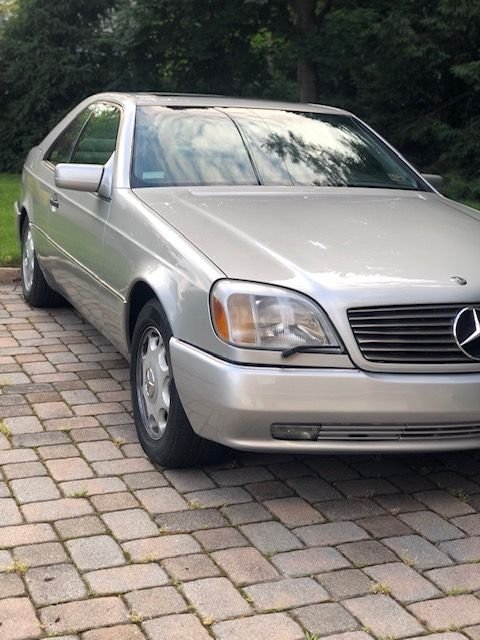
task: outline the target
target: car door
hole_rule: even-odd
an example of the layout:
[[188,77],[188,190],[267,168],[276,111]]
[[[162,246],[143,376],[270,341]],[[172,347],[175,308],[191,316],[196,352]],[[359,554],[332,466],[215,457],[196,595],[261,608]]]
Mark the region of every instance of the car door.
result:
[[[95,193],[58,188],[53,179],[49,202],[50,210],[48,226],[48,234],[57,251],[57,263],[53,268],[54,278],[58,286],[84,315],[97,325],[102,323],[102,308],[101,301],[103,293],[102,277],[103,267],[103,241],[105,225],[110,209],[110,200]],[[60,160],[75,164],[94,164],[105,165],[111,158],[115,148],[121,113],[118,106],[104,102],[97,102],[88,107],[88,117],[78,134],[67,160],[53,147],[47,159],[54,167]]]
[[90,115],[89,109],[84,109],[71,121],[47,150],[41,162],[36,166],[35,179],[29,181],[29,186],[32,204],[29,214],[34,240],[35,249],[43,270],[48,280],[55,280],[55,268],[61,258],[56,247],[53,243],[50,234],[51,218],[53,209],[50,203],[51,196],[55,192],[54,177],[55,164],[69,162],[72,153],[77,140]]

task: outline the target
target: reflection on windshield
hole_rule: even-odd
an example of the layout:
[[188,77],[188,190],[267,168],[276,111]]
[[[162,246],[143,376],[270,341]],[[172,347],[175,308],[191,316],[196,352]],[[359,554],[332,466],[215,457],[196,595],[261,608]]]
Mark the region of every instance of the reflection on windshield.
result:
[[132,170],[132,186],[269,185],[279,185],[373,187],[411,189],[419,189],[414,174],[386,146],[352,117],[339,115],[292,112],[268,109],[226,108],[175,108],[150,106],[138,108]]

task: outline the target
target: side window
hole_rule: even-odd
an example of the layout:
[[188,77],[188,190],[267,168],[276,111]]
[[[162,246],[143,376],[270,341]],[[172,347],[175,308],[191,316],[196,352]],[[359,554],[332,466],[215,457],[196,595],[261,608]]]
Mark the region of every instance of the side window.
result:
[[90,114],[90,110],[87,108],[80,113],[67,127],[57,139],[44,159],[55,165],[59,163],[68,162],[78,137]]
[[100,164],[106,164],[116,147],[116,142],[120,119],[120,112],[118,108],[112,105],[101,103],[97,103],[89,107],[91,115],[86,125],[82,131],[75,145],[70,161],[71,163]]

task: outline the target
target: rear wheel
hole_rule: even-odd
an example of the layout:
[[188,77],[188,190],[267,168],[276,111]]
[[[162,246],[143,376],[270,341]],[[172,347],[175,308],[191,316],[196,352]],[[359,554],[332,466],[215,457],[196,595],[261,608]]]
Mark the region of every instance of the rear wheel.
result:
[[184,467],[207,463],[218,457],[221,447],[196,435],[189,422],[178,395],[173,377],[168,346],[172,333],[162,308],[157,300],[153,299],[145,305],[140,313],[133,332],[130,372],[133,409],[137,432],[141,445],[149,457],[155,462],[166,467]]
[[40,268],[36,255],[30,222],[27,218],[23,224],[22,233],[21,278],[23,295],[26,302],[35,307],[49,307],[60,306],[64,303],[64,299],[49,286],[46,281]]

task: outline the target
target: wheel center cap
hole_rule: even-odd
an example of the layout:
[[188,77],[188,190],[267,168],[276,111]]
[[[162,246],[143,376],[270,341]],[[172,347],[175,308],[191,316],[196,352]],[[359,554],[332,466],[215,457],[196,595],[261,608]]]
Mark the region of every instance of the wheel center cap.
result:
[[146,392],[149,398],[152,398],[155,392],[156,383],[155,382],[155,376],[153,370],[149,368],[146,373],[146,377],[145,386]]

